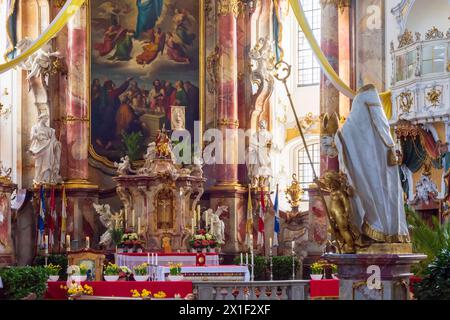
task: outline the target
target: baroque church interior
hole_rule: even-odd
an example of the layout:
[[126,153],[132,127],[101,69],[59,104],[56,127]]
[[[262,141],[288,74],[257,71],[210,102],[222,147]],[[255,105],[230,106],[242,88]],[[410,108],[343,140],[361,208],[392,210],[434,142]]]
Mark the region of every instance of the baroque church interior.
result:
[[[450,0],[0,0],[0,299],[97,300],[107,299],[230,300],[436,300],[449,299],[450,233]],[[23,281],[30,285],[19,289],[17,283]]]

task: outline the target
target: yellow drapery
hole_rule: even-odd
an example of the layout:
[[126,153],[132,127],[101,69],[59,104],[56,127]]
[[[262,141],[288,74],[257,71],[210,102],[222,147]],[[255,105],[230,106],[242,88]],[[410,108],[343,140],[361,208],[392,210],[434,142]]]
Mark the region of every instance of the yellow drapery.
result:
[[[293,11],[298,22],[305,36],[311,47],[322,70],[327,77],[340,92],[351,99],[353,99],[356,95],[356,91],[352,90],[339,76],[333,68],[327,59],[316,40],[307,20],[304,13],[300,0],[289,0]],[[384,111],[389,120],[392,116],[392,110],[391,91],[387,91],[379,94],[382,102]]]
[[72,16],[78,11],[85,1],[86,0],[68,0],[64,6],[52,22],[43,33],[33,44],[30,48],[17,57],[12,60],[0,65],[0,74],[5,72],[14,67],[25,60],[32,55],[56,35],[67,23]]

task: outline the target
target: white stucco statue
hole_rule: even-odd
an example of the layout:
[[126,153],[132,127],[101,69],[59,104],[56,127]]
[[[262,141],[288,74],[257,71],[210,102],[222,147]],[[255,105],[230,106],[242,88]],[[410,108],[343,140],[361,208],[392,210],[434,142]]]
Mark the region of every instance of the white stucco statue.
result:
[[[52,57],[61,58],[62,56],[60,52],[52,52],[51,45],[47,43],[22,63],[19,66],[28,71],[27,81],[34,77],[39,77],[43,75],[45,71],[51,69]],[[26,37],[24,39],[20,40],[16,46],[19,54],[24,52],[31,47],[34,41]],[[44,79],[46,83],[48,79]]]
[[117,172],[119,176],[123,176],[127,175],[131,172],[132,172],[131,166],[131,162],[128,155],[127,155],[123,157],[122,157],[120,163],[114,162],[114,166],[117,168]]
[[353,102],[351,112],[343,127],[338,131],[335,141],[339,154],[339,164],[341,169],[347,176],[349,184],[354,190],[354,196],[350,199],[353,213],[349,221],[360,233],[377,242],[388,243],[402,243],[410,241],[404,206],[403,193],[399,173],[398,160],[395,154],[395,144],[390,132],[390,126],[387,118],[383,110],[379,95],[376,89],[372,84],[360,89]]
[[60,172],[61,143],[56,139],[55,130],[47,125],[50,117],[46,114],[41,114],[38,118],[38,123],[33,126],[31,130],[31,138],[30,136],[31,144],[29,149],[35,160],[35,172],[34,183],[36,184],[51,183],[60,183],[62,180]]
[[216,211],[216,212],[211,214],[209,218],[211,224],[210,229],[210,233],[216,237],[218,243],[220,244],[224,244],[225,242],[225,226],[224,222],[220,219],[221,214],[229,209],[228,208],[227,206],[219,206]]
[[119,229],[122,224],[123,219],[121,214],[119,213],[112,214],[111,209],[109,204],[95,204],[94,202],[93,206],[96,211],[99,215],[99,218],[104,227],[107,229],[102,236],[101,235],[99,244],[107,247],[112,243],[112,238],[111,231],[115,229]]
[[271,133],[267,130],[267,124],[265,120],[259,121],[259,130],[251,136],[250,141],[247,167],[250,180],[253,185],[258,185],[258,183],[268,184],[268,179],[272,177],[271,160],[271,150],[273,141],[273,137]]

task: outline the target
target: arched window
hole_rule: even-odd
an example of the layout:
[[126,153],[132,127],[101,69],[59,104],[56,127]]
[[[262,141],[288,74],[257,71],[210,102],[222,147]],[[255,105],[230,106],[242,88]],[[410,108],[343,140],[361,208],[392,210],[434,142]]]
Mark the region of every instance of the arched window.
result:
[[[299,26],[298,29],[298,77],[297,86],[305,86],[316,85],[320,83],[320,67],[308,42],[303,32]],[[320,0],[301,0],[302,5],[307,19],[318,43],[321,41],[321,9]]]
[[[309,188],[309,187],[314,181],[314,176],[313,171],[310,164],[306,150],[304,147],[297,150],[297,173],[299,181],[303,189]],[[316,174],[320,174],[320,143],[316,143],[308,145],[308,149],[310,153]]]

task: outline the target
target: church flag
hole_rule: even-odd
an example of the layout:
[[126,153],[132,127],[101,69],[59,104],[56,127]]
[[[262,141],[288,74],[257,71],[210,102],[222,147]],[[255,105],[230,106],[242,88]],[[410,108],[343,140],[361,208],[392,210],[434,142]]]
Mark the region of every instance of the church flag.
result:
[[40,208],[38,220],[38,229],[39,233],[38,240],[38,246],[42,248],[44,245],[45,222],[45,214],[46,208],[45,203],[44,188],[41,184],[40,191]]
[[257,245],[263,247],[264,245],[264,236],[265,232],[264,217],[265,208],[264,195],[263,191],[261,189],[261,196],[259,212],[258,223],[258,234]]
[[49,233],[49,246],[52,248],[55,242],[55,237],[54,237],[56,226],[56,211],[55,194],[55,190],[54,186],[52,186],[50,198],[50,213],[47,217],[47,222]]
[[251,193],[251,186],[249,185],[248,199],[247,212],[246,232],[246,238],[245,242],[247,247],[250,249],[252,248],[252,242],[253,226],[253,211]]
[[66,242],[67,222],[67,203],[65,186],[63,184],[62,191],[62,204],[61,213],[60,234],[60,247],[63,248],[65,244],[67,246]]
[[275,213],[274,222],[274,235],[273,246],[276,247],[279,245],[278,239],[280,231],[280,226],[279,207],[278,190],[278,186],[277,184],[276,197],[275,195],[274,208]]

